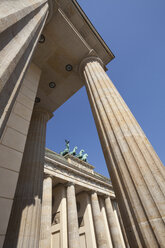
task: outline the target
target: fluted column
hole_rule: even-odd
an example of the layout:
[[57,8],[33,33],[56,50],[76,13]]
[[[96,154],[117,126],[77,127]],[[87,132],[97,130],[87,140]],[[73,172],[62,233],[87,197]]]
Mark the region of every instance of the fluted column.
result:
[[92,212],[93,214],[94,224],[96,236],[97,246],[99,248],[108,248],[108,247],[105,235],[105,230],[102,215],[101,215],[99,203],[97,194],[96,192],[92,192],[91,197]]
[[120,234],[117,223],[115,217],[112,206],[111,202],[110,197],[106,197],[105,200],[105,205],[106,209],[107,217],[108,222],[111,235],[112,239],[113,247],[116,248],[123,248],[123,245],[121,239]]
[[22,1],[18,0],[13,1],[0,1],[0,41],[1,39],[0,48],[0,94],[0,137],[2,133],[11,110],[20,88],[22,83],[23,78],[30,61],[32,57],[33,52],[36,46],[41,33],[46,21],[48,13],[48,0],[24,0]]
[[111,234],[110,233],[109,226],[106,213],[104,198],[103,197],[99,197],[100,209],[104,223],[104,227],[106,236],[107,244],[108,244],[108,248],[114,248],[112,242]]
[[52,213],[52,176],[47,174],[44,175],[43,188],[42,202],[41,221],[40,239],[40,243],[39,247],[42,248],[51,248],[51,231]]
[[99,59],[94,57],[85,59],[80,66],[80,70],[83,74],[85,78],[85,83],[91,106],[105,157],[119,205],[119,206],[129,241],[131,247],[164,247],[165,241],[164,232],[165,234],[165,227],[163,219],[165,215],[165,189],[164,184],[165,174],[163,166],[149,142],[124,101],[107,75],[104,71],[102,61]]
[[75,192],[75,188],[74,184],[70,183],[68,183],[67,188],[67,209],[68,229],[68,242],[69,248],[76,248],[80,247],[79,233],[78,222],[78,218],[76,202]]
[[26,143],[19,177],[12,209],[5,241],[4,248],[33,248],[38,248],[39,246],[40,231],[41,215],[41,204],[43,184],[44,157],[45,151],[45,147],[46,125],[48,120],[51,116],[47,112],[41,109],[34,109],[33,112],[28,134]]

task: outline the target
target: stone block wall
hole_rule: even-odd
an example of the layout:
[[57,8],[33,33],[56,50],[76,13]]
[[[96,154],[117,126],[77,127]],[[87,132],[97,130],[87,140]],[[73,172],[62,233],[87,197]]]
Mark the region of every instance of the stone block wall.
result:
[[6,232],[11,210],[16,187],[20,169],[23,154],[27,135],[33,109],[34,104],[39,82],[41,72],[39,68],[35,64],[31,64],[24,79],[24,81],[20,89],[20,91],[12,108],[12,110],[6,126],[0,141],[0,156],[1,160],[0,165],[0,206],[1,210],[0,215],[0,248],[2,248],[5,237]]

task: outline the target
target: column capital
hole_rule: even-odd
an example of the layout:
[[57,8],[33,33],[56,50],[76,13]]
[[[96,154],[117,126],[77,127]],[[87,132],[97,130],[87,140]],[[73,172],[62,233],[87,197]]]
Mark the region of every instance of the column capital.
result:
[[105,194],[101,196],[105,199],[110,198],[110,196]]
[[44,173],[44,179],[49,178],[53,179],[53,175],[47,174],[49,173]]
[[90,194],[92,195],[92,194],[96,193],[98,197],[98,191],[96,190],[90,190]]
[[48,111],[48,110],[45,109],[37,106],[34,106],[33,113],[33,115],[38,116],[42,114],[43,114],[47,117],[47,121],[53,117],[53,113]]
[[105,66],[103,62],[99,57],[95,56],[88,56],[84,58],[83,59],[80,64],[79,67],[79,73],[81,77],[83,77],[83,73],[84,69],[87,64],[88,63],[92,62],[96,62],[96,61],[100,63],[100,64],[103,68],[104,70],[105,68]]
[[75,186],[75,183],[70,181],[65,184],[66,187],[71,186],[73,186],[71,185]]

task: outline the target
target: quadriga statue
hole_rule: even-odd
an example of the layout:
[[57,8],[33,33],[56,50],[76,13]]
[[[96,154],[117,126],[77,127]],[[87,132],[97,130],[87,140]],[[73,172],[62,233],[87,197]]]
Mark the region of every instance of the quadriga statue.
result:
[[64,151],[60,152],[60,155],[64,156],[69,153],[70,148],[69,147],[69,142],[71,141],[65,140],[65,144],[66,148],[65,147]]
[[84,152],[86,152],[82,149],[83,150],[80,150],[79,154],[76,156],[80,159],[82,159],[83,155]]
[[85,153],[82,158],[82,161],[87,162],[87,159],[88,155],[89,154]]
[[76,151],[78,148],[76,145],[73,150],[73,151],[70,152],[71,155],[76,156]]

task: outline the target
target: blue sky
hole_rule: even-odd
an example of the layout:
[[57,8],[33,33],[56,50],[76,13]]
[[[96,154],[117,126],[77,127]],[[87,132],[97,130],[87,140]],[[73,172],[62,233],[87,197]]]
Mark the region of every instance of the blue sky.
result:
[[[108,74],[131,110],[144,131],[164,164],[165,164],[165,107],[165,13],[165,0],[140,0],[136,1],[130,0],[85,0],[79,0],[78,2],[99,33],[115,55],[115,59],[108,64]],[[48,122],[46,147],[58,152],[64,149],[64,140],[69,138],[71,148],[77,145],[79,149],[84,149],[89,155],[88,159],[91,164],[95,166],[95,170],[103,175],[108,176],[107,169],[92,115],[84,86],[82,89],[73,96],[54,113],[54,117]]]

